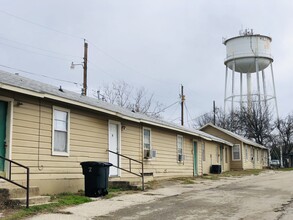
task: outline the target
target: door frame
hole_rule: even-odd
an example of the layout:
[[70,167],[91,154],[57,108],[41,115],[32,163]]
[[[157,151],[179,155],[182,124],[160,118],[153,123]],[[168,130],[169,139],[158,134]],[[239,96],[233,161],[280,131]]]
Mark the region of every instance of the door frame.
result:
[[[121,154],[121,122],[112,120],[109,120],[108,123],[108,151],[110,148],[110,124],[113,124],[118,125],[118,130],[117,128],[118,132],[117,134],[118,142],[118,152],[116,152]],[[117,157],[118,165],[120,168],[121,166],[121,160],[118,155]],[[121,170],[117,168],[117,177],[120,177],[121,175]],[[109,156],[110,152],[109,151],[108,157],[108,161],[110,160]],[[114,177],[116,176],[111,176]]]
[[[7,106],[6,125],[6,144],[7,146],[5,155],[6,157],[7,158],[11,160],[12,158],[12,144],[13,118],[13,112],[14,100],[15,99],[2,96],[0,96],[0,101],[1,101],[7,102]],[[4,162],[4,176],[5,174],[5,173],[9,173],[9,167],[6,160],[5,164]]]
[[193,176],[198,176],[198,145],[197,141],[193,141]]
[[222,144],[219,146],[220,150],[220,164],[222,168],[221,170],[223,173],[225,168],[224,165],[224,145]]

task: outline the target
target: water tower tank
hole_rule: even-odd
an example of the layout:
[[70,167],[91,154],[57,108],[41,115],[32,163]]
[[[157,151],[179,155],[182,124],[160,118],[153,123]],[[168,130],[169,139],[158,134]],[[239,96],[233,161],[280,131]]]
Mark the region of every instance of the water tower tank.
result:
[[[240,32],[239,36],[226,39],[222,42],[226,47],[226,57],[224,63],[226,67],[225,90],[224,109],[226,109],[227,102],[231,102],[231,112],[235,111],[233,106],[240,103],[240,109],[245,106],[251,108],[255,102],[260,106],[263,104],[268,105],[269,100],[274,100],[276,113],[278,115],[273,69],[272,65],[273,59],[271,53],[271,46],[272,38],[268,36],[257,34],[253,34],[253,30],[247,30]],[[271,80],[267,78],[266,68],[270,66],[271,72]],[[272,84],[272,88],[270,91],[268,85]],[[231,80],[229,84],[229,76]]]
[[239,36],[228,39],[223,42],[226,46],[226,55],[225,64],[229,69],[233,70],[233,62],[235,62],[235,71],[243,73],[252,73],[257,71],[255,61],[255,57],[257,57],[258,70],[260,71],[264,69],[269,66],[273,59],[271,55],[271,43],[272,39],[270,37],[263,35],[253,35],[253,32],[246,31]]

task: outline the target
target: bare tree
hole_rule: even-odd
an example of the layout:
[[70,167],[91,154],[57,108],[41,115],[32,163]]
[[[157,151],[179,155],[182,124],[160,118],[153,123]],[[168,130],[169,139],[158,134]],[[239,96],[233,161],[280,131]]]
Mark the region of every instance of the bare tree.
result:
[[278,139],[279,143],[278,143],[282,148],[282,153],[284,157],[286,159],[293,149],[293,115],[291,114],[288,115],[288,116],[283,119],[280,119],[276,121],[276,127],[278,131]]
[[147,90],[142,87],[138,89],[135,89],[130,85],[123,81],[116,81],[109,85],[106,85],[100,88],[99,93],[100,98],[102,97],[103,100],[112,104],[113,104],[130,109],[131,111],[138,112],[154,117],[158,118],[163,111],[163,105],[157,101],[154,100],[154,94],[148,94]]
[[[214,120],[216,126],[229,130],[237,130],[234,128],[237,124],[235,120],[238,119],[234,117],[233,118],[231,113],[225,114],[223,110],[219,108],[216,108],[215,115],[214,117],[214,112],[212,112],[206,113],[195,119],[194,122],[193,127],[198,128],[199,128],[209,123],[210,123],[214,124]],[[215,121],[214,119],[215,117]]]
[[273,121],[273,117],[272,112],[269,106],[267,105],[259,105],[259,103],[255,102],[249,108],[247,107],[243,107],[239,112],[235,113],[235,117],[237,117],[239,126],[238,127],[238,133],[249,139],[253,140],[257,143],[267,146],[269,144],[273,142],[272,134],[275,128]]
[[[225,114],[221,109],[216,109],[215,116],[215,125],[228,130],[245,137],[263,145],[271,144],[274,138],[272,134],[275,127],[273,121],[272,116],[272,112],[268,106],[263,105],[259,105],[259,102],[254,102],[249,108],[245,107],[241,109],[237,109],[231,112]],[[195,120],[195,127],[200,127],[208,123],[213,123],[214,117],[213,112],[204,114]]]

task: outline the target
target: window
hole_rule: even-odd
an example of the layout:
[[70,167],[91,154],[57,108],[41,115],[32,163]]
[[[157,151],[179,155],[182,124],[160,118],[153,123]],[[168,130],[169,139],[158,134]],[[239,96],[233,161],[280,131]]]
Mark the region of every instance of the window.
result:
[[205,159],[205,144],[206,143],[202,142],[202,161],[205,161],[206,157]]
[[183,136],[179,135],[177,135],[177,153],[178,161],[183,161]]
[[239,144],[235,144],[234,146],[233,144],[232,151],[232,160],[240,160],[240,145]]
[[69,127],[70,111],[67,109],[60,108],[54,107],[53,110],[53,124],[52,145],[52,155],[68,156],[69,154]]
[[248,146],[246,144],[245,149],[245,156],[247,162],[248,159]]
[[228,149],[229,148],[225,147],[225,162],[228,163]]
[[251,147],[251,152],[250,150],[251,154],[251,161],[253,161],[254,157],[253,147]]
[[145,150],[150,150],[151,148],[151,130],[148,128],[144,128],[143,131],[143,146]]
[[256,152],[257,161],[259,161],[259,151],[257,149]]
[[150,159],[156,157],[156,151],[152,150],[151,141],[151,129],[147,128],[143,128],[143,155],[144,159]]

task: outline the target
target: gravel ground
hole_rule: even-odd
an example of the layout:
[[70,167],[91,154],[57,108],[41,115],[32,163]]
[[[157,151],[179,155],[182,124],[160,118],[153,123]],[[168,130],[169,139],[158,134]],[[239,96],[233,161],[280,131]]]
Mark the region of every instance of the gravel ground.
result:
[[293,189],[292,185],[293,179],[293,171],[281,172],[271,170],[264,172],[257,176],[245,176],[240,178],[233,177],[223,178],[219,180],[197,180],[195,184],[178,184],[135,194],[118,196],[110,199],[98,199],[95,201],[77,206],[64,209],[61,213],[40,215],[30,218],[34,220],[61,219],[68,219],[72,220],[79,219],[120,219],[124,220],[135,219],[201,219],[247,219],[286,220],[293,219]]

